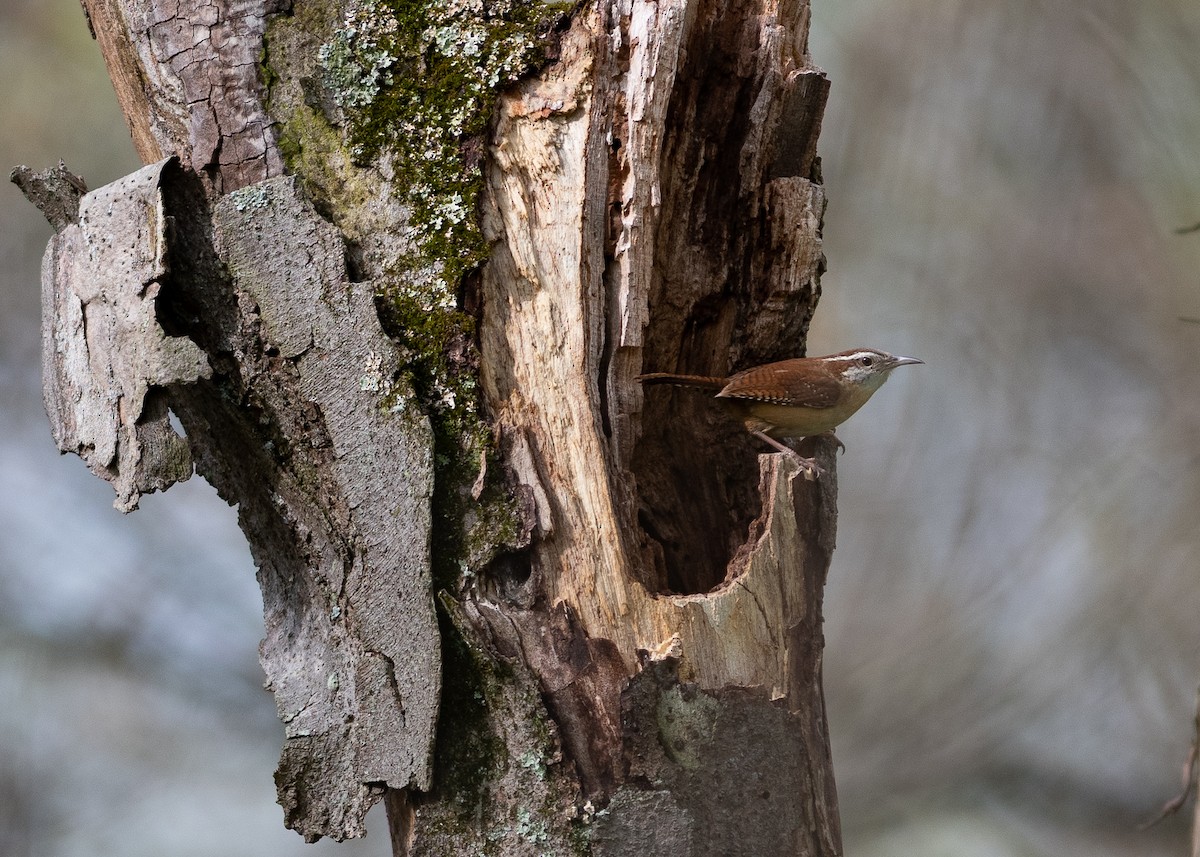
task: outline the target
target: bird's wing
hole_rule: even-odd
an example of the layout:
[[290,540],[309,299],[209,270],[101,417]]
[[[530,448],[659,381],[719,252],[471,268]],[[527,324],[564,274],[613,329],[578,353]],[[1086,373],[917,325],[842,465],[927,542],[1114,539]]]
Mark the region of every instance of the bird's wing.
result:
[[815,371],[797,372],[797,366],[809,362],[803,358],[760,366],[732,376],[717,397],[759,401],[785,405],[792,404],[818,409],[830,408],[837,404],[841,396],[842,386],[831,372]]

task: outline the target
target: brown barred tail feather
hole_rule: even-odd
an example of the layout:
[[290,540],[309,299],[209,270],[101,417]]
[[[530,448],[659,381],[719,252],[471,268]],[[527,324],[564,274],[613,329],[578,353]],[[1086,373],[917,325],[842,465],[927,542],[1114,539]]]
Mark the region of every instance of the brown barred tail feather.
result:
[[644,385],[665,384],[719,390],[724,389],[728,379],[713,377],[664,373],[650,373],[637,376],[635,379]]

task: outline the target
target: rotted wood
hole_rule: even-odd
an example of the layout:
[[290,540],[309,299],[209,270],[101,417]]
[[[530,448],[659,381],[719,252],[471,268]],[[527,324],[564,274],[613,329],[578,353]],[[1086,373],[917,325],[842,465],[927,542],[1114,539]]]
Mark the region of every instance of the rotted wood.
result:
[[[760,507],[751,444],[705,397],[678,397],[664,406],[647,403],[633,377],[644,369],[723,375],[742,363],[799,353],[818,291],[823,192],[810,177],[790,176],[769,180],[780,108],[790,88],[813,72],[802,49],[803,6],[795,3],[793,21],[771,17],[751,4],[632,4],[629,16],[580,26],[563,45],[563,61],[500,107],[484,223],[498,247],[484,273],[483,380],[520,479],[538,499],[538,565],[574,571],[542,577],[550,601],[570,604],[589,633],[605,631],[632,668],[638,649],[656,649],[676,632],[650,609],[632,607],[644,594],[704,592],[725,579],[728,560]],[[693,666],[715,684],[727,676],[719,658]],[[595,90],[595,80],[626,80],[631,91]],[[606,29],[618,52],[608,55],[590,37]],[[619,69],[592,65],[623,62],[640,74],[622,76]],[[623,179],[615,183],[596,159]]]
[[[836,801],[821,688],[821,595],[836,528],[833,456],[821,448],[829,475],[807,484],[774,455],[757,461],[752,441],[707,398],[686,390],[651,399],[633,380],[643,370],[725,375],[750,363],[801,355],[824,264],[819,238],[824,199],[815,147],[828,84],[806,52],[808,9],[805,3],[634,2],[597,6],[578,16],[556,64],[500,102],[487,180],[483,226],[496,249],[483,273],[482,379],[514,477],[535,504],[535,541],[520,570],[521,588],[498,585],[475,606],[498,651],[532,665],[588,797],[612,804],[596,843],[600,854],[640,854],[655,840],[679,854],[840,854]],[[681,694],[713,714],[685,754],[676,755],[660,715]],[[720,778],[729,765],[764,784],[764,803],[750,807],[738,775]],[[734,726],[736,708],[751,722],[779,724],[760,733]],[[773,749],[792,766],[786,776],[769,764]],[[665,841],[645,836],[678,825]],[[492,572],[501,579],[514,572],[509,563]]]
[[[822,685],[822,595],[836,527],[836,487],[833,480],[806,481],[791,462],[766,454],[759,459],[763,506],[738,554],[731,560],[729,579],[713,592],[701,595],[648,599],[637,607],[658,610],[660,623],[674,622],[678,631],[656,651],[642,651],[631,677],[610,640],[584,633],[567,608],[549,613],[476,601],[477,620],[491,631],[491,648],[513,663],[523,663],[537,675],[562,742],[579,775],[584,797],[609,810],[594,820],[590,835],[595,854],[623,857],[653,853],[700,855],[841,854],[840,832]],[[724,660],[728,674],[718,682],[696,674],[696,664]],[[826,468],[834,467],[832,448],[826,443],[815,451]],[[718,638],[738,645],[712,645]]]

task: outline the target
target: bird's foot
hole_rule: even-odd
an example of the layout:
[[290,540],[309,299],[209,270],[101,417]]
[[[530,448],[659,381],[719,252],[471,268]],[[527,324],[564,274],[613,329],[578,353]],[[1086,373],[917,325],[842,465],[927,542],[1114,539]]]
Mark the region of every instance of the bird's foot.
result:
[[810,481],[814,481],[824,475],[825,471],[820,465],[815,458],[806,458],[801,456],[793,450],[790,455],[791,460],[797,464],[805,480]]
[[798,464],[804,477],[808,481],[813,481],[824,473],[823,469],[814,458],[806,458],[802,456],[795,450],[761,431],[754,431],[752,433],[772,446]]

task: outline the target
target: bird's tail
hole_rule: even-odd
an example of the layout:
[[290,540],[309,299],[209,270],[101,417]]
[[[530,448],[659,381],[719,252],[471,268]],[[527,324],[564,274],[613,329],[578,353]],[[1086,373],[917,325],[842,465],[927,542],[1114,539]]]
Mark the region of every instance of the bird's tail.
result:
[[645,385],[666,384],[717,390],[723,389],[728,381],[724,378],[666,373],[650,373],[637,376],[635,380]]

